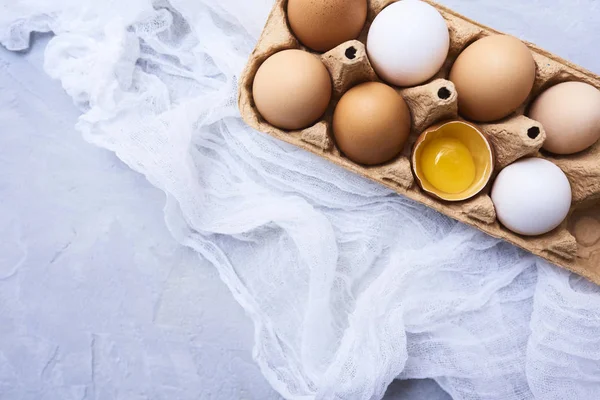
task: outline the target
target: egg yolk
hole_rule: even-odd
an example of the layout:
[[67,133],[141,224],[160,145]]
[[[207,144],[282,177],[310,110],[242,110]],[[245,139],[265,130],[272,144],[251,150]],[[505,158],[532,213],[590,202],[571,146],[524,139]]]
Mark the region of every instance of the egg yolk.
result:
[[430,184],[440,191],[451,194],[457,194],[462,192],[469,188],[475,179],[476,169],[473,158],[469,150],[460,140],[449,137],[435,138],[425,146],[421,155],[421,167],[425,177]]

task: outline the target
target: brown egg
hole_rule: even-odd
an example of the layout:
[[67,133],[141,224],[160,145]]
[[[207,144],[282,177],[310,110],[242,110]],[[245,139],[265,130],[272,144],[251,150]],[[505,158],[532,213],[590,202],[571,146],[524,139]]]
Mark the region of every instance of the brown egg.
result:
[[495,35],[478,40],[461,53],[452,68],[449,79],[455,84],[457,90],[459,103],[459,113],[468,119],[481,122],[489,122],[501,119],[509,115],[522,105],[529,95],[533,87],[536,73],[536,65],[531,52],[526,45],[514,37],[502,35]]
[[358,85],[347,92],[341,99],[334,112],[333,127],[335,138],[339,149],[351,160],[357,163],[367,165],[375,165],[384,163],[396,157],[402,150],[410,133],[411,125],[411,117],[409,109],[403,98],[393,89],[385,84],[374,82],[369,82]]
[[547,137],[543,148],[552,153],[564,155],[577,153],[590,147],[600,139],[600,90],[590,85],[579,82],[565,82],[552,87],[540,95],[533,104],[529,112],[529,117],[541,123],[545,129]]
[[355,39],[359,36],[365,24],[367,15],[367,0],[289,0],[288,7],[288,21],[295,36],[306,46],[316,51],[325,52],[330,50],[344,42]]
[[315,55],[299,50],[285,50],[270,57],[261,65],[255,76],[253,86],[253,96],[257,109],[264,119],[274,126],[288,130],[294,130],[306,128],[316,122],[325,112],[331,99],[332,91],[331,78],[328,71],[324,65]]

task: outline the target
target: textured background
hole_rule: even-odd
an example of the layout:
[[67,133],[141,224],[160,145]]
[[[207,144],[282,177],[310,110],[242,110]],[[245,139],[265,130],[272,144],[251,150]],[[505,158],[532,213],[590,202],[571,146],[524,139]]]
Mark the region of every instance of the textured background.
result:
[[[114,155],[85,143],[73,128],[79,114],[58,83],[50,80],[42,70],[43,50],[48,37],[38,37],[30,54],[14,54],[0,49],[0,262],[0,399],[195,399],[201,394],[202,399],[277,399],[252,360],[253,329],[249,320],[228,292],[211,266],[192,252],[178,245],[171,237],[162,220],[163,194],[121,163]],[[481,22],[536,43],[600,74],[600,57],[597,52],[600,35],[600,4],[597,0],[511,1],[482,1],[448,0],[441,2]],[[442,395],[432,384],[418,382],[391,387],[389,398],[435,398]]]
[[[253,328],[250,320],[232,297],[211,265],[171,239],[162,219],[163,194],[120,162],[113,154],[86,143],[73,128],[79,113],[58,82],[50,81],[42,69],[44,47],[49,37],[40,37],[29,54],[16,54],[0,49],[0,300],[0,400],[141,399],[229,399],[279,399],[252,360]],[[441,398],[448,398],[433,382],[411,382],[394,385],[390,390],[389,399],[406,399],[425,393]]]

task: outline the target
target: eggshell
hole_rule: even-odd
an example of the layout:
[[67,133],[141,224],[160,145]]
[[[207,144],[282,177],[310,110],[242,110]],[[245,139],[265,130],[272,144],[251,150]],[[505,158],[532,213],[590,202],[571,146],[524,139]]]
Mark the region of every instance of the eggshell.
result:
[[359,36],[365,24],[367,16],[367,0],[288,0],[288,21],[295,36],[306,46],[316,51],[325,52],[330,50],[344,42],[355,39]]
[[543,147],[547,151],[562,155],[573,154],[587,149],[600,139],[600,91],[591,85],[579,82],[565,82],[552,87],[541,94],[533,104],[529,112],[529,117],[540,122],[545,129],[547,137]]
[[481,122],[489,122],[498,120],[508,116],[524,103],[533,88],[536,72],[536,65],[531,52],[524,43],[513,37],[504,35],[494,35],[476,41],[460,54],[453,66],[450,73],[450,79],[455,85],[458,93],[459,103],[459,113],[464,117],[471,120]]
[[384,80],[394,85],[406,87],[418,85],[433,77],[441,68],[448,54],[450,43],[448,27],[442,15],[432,6],[419,0],[404,0],[392,4],[385,8],[375,19],[368,33],[367,46],[368,55],[377,74]]
[[303,129],[315,123],[325,112],[331,99],[332,91],[332,84],[330,75],[323,63],[312,54],[297,50],[286,50],[275,54],[266,60],[258,70],[253,83],[253,98],[259,112],[268,122],[277,127],[288,130]]
[[[467,200],[479,194],[488,184],[494,171],[495,157],[493,148],[488,138],[478,126],[468,122],[456,120],[457,121],[446,121],[427,128],[418,138],[414,146],[412,156],[412,167],[418,184],[424,192],[431,196],[441,200],[455,202]],[[448,137],[457,139],[466,145],[473,157],[476,169],[476,178],[468,189],[461,193],[452,194],[441,191],[427,181],[420,161],[422,156],[423,150],[430,141],[444,137]]]
[[572,200],[571,186],[566,176],[561,169],[551,162],[540,158],[528,158],[519,161],[503,169],[498,176],[494,184],[491,195],[496,211],[498,220],[507,228],[516,233],[527,236],[535,236],[544,234],[557,228],[568,215]]
[[402,150],[410,133],[411,125],[411,117],[409,109],[403,98],[393,89],[385,84],[374,82],[367,82],[359,85],[349,90],[341,99],[334,112],[333,128],[336,141],[338,146],[345,156],[357,163],[367,165],[375,165],[384,163],[396,157]]

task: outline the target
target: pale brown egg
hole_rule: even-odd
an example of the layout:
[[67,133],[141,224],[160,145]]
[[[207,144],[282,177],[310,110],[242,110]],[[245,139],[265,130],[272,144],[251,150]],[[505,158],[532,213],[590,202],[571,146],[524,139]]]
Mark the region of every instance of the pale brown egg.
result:
[[522,105],[529,95],[533,87],[536,74],[536,65],[531,52],[525,44],[516,38],[503,35],[494,35],[479,40],[468,47],[458,57],[451,70],[450,79],[455,85],[457,90],[459,103],[459,113],[467,119],[480,122],[489,122],[501,119],[509,115]]
[[541,123],[545,129],[547,137],[543,147],[547,151],[562,155],[573,154],[585,150],[597,142],[600,138],[600,90],[590,85],[579,82],[565,82],[552,87],[541,94],[534,102],[529,112],[529,117]]
[[287,10],[289,24],[295,36],[307,47],[320,52],[326,52],[347,41],[355,39],[359,36],[365,24],[367,15],[367,0],[289,0]]
[[374,165],[385,163],[396,157],[403,149],[411,129],[411,117],[409,108],[402,97],[392,88],[384,84],[375,82],[367,82],[359,85],[349,90],[341,99],[334,112],[333,127],[335,139],[340,150],[351,160],[359,164]]
[[331,99],[332,91],[332,83],[328,70],[316,56],[300,50],[286,50],[275,54],[266,60],[257,71],[253,84],[253,96],[256,107],[264,119],[274,126],[288,130],[294,130],[306,128],[316,122],[325,112]]

